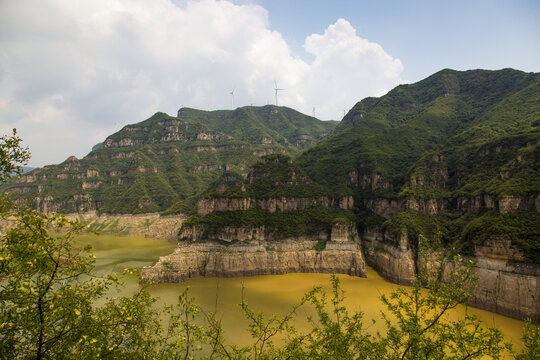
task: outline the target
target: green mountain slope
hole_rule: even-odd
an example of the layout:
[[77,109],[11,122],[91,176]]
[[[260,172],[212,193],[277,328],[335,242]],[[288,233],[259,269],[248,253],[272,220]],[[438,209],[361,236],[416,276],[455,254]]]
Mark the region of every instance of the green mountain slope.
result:
[[[507,69],[499,71],[476,70],[463,72],[444,70],[418,83],[399,86],[381,98],[367,98],[355,105],[332,134],[316,145],[302,153],[297,159],[297,164],[313,181],[326,186],[333,195],[354,194],[360,215],[359,220],[362,227],[377,226],[383,230],[390,230],[397,239],[403,228],[407,229],[413,244],[420,233],[433,238],[439,233],[446,242],[456,242],[469,250],[491,237],[510,239],[530,261],[540,262],[540,227],[531,225],[540,223],[540,75]],[[488,223],[498,225],[484,228],[478,225]]]
[[445,145],[452,148],[456,144],[480,143],[494,137],[532,128],[534,121],[538,119],[538,90],[540,75],[507,69],[499,71],[478,70],[463,72],[444,70],[418,83],[399,86],[381,98],[366,98],[352,108],[330,137],[299,155],[298,162],[316,182],[324,182],[338,191],[349,191],[349,174],[356,171],[362,174],[379,174],[395,195],[408,179],[409,168],[426,152]]
[[191,109],[180,109],[178,118],[162,113],[157,113],[143,122],[126,126],[97,146],[83,159],[70,158],[63,163],[34,170],[3,188],[19,197],[29,197],[35,207],[41,210],[52,210],[67,212],[96,210],[111,213],[140,213],[170,211],[182,211],[186,205],[181,203],[203,191],[225,171],[235,171],[241,174],[262,155],[270,153],[296,154],[304,147],[315,142],[335,127],[335,123],[324,122],[284,107],[267,106],[260,108],[240,108],[234,111],[220,111],[208,112]]
[[255,107],[250,106],[239,108],[233,111],[220,110],[216,111],[204,111],[187,108],[180,109],[178,113],[179,117],[188,118],[205,125],[216,131],[232,135],[236,139],[247,141],[251,143],[271,142],[282,145],[293,153],[321,138],[332,131],[338,122],[333,121],[320,121],[315,118],[299,113],[293,109],[273,106]]

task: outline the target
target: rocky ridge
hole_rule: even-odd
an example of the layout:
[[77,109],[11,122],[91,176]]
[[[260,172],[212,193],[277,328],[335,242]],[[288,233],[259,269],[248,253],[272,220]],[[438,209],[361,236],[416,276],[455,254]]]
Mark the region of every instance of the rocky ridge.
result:
[[343,209],[353,209],[354,199],[350,196],[346,196],[340,199],[332,199],[328,197],[312,198],[293,198],[287,197],[263,199],[250,197],[226,198],[203,198],[198,201],[197,206],[197,213],[200,215],[206,215],[218,211],[240,211],[254,209],[263,209],[273,213],[277,211],[281,211],[304,210],[316,206],[332,207],[333,206]]

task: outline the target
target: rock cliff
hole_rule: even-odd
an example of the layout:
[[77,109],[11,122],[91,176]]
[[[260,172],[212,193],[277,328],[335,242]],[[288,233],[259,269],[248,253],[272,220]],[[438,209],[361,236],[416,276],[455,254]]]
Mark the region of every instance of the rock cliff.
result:
[[335,206],[344,209],[352,209],[354,202],[352,196],[348,196],[335,200],[327,197],[311,198],[298,198],[292,197],[270,198],[236,197],[238,198],[204,198],[199,200],[197,206],[197,213],[203,216],[216,211],[237,211],[248,210],[257,208],[266,210],[272,213],[279,211],[285,211],[304,210],[316,206],[323,206],[328,207]]
[[282,242],[278,243],[252,242],[240,245],[221,245],[216,243],[196,244],[185,244],[179,245],[173,254],[160,258],[156,265],[143,268],[141,274],[142,282],[180,282],[196,276],[219,277],[228,277],[283,274],[292,272],[307,273],[338,273],[366,277],[365,264],[362,253],[357,244],[353,242],[336,244],[331,248],[318,251],[313,249],[317,241],[304,241]]
[[[476,287],[473,291],[469,300],[470,305],[519,319],[531,318],[535,322],[540,321],[540,265],[524,262],[525,256],[509,240],[498,237],[475,246],[471,255],[465,256],[465,260],[472,259],[476,264],[474,270],[478,278]],[[415,278],[419,264],[414,248],[409,241],[408,235],[405,230],[399,238],[395,238],[387,231],[376,228],[370,228],[363,232],[362,243],[367,264],[388,280],[401,284],[410,284]]]

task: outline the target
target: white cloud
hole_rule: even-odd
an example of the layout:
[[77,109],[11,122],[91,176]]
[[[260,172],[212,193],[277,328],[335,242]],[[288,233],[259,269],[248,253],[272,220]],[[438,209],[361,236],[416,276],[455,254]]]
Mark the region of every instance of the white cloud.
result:
[[173,115],[181,105],[208,110],[230,108],[231,101],[229,93],[235,86],[235,106],[274,104],[274,80],[285,90],[279,93],[279,103],[310,114],[315,106],[317,117],[337,119],[357,101],[366,96],[379,95],[401,82],[402,63],[385,52],[381,46],[358,37],[354,29],[346,20],[340,19],[322,34],[313,34],[306,39],[304,49],[315,57],[310,63],[292,55],[288,45],[279,32],[270,29],[267,10],[257,5],[236,5],[227,1],[205,0],[188,0],[177,6],[169,0],[103,0],[81,1],[55,0],[8,0],[0,3],[0,132],[7,133],[15,126],[32,151],[32,164],[39,166],[62,161],[70,155],[84,156],[94,144],[125,124],[141,121],[160,110]]
[[304,44],[304,49],[316,57],[310,65],[311,74],[303,93],[316,105],[323,117],[337,118],[343,110],[348,110],[359,100],[367,96],[378,96],[382,95],[402,81],[400,77],[403,67],[400,60],[392,58],[380,45],[357,36],[355,30],[350,23],[343,19],[339,19],[335,24],[329,26],[323,34],[314,34],[308,37]]

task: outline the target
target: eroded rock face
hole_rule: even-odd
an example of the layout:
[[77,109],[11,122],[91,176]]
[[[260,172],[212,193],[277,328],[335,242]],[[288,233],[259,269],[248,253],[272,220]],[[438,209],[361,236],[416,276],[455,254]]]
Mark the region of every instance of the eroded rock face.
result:
[[[202,216],[207,215],[216,211],[229,211],[248,210],[256,208],[260,208],[271,212],[282,211],[303,210],[315,206],[333,206],[335,201],[327,197],[313,198],[271,198],[269,199],[245,197],[247,198],[220,198],[200,199],[197,205],[197,213]],[[344,209],[352,209],[354,201],[352,197],[349,196],[338,200],[336,205]]]
[[525,257],[509,240],[503,237],[499,236],[487,240],[483,244],[474,246],[474,259],[476,263],[475,271],[478,277],[477,286],[473,292],[470,301],[472,305],[501,314],[522,319],[529,317],[537,323],[540,319],[540,264],[524,263]]
[[392,217],[402,210],[402,202],[397,200],[392,200],[382,198],[378,199],[370,199],[364,201],[364,206],[372,211],[378,215],[388,219]]
[[535,199],[530,198],[526,198],[514,196],[504,196],[498,201],[499,211],[504,214],[512,211],[521,210],[526,210],[535,208]]
[[376,228],[369,228],[363,234],[362,239],[362,243],[367,264],[372,267],[382,276],[395,283],[409,285],[416,277],[415,262],[414,252],[409,248],[406,234],[399,239],[393,239],[389,233],[385,233]]
[[411,210],[428,213],[433,215],[446,208],[446,204],[445,200],[437,199],[415,199],[413,198],[397,199],[392,200],[383,198],[373,199],[364,200],[364,206],[380,216],[389,219],[396,215],[399,212],[403,210]]
[[354,224],[348,223],[337,223],[332,226],[330,237],[331,243],[339,243],[358,242],[359,238],[356,230]]
[[47,196],[43,197],[37,196],[33,198],[32,203],[32,207],[38,210],[38,211],[46,213],[47,212],[56,212],[58,209],[58,204],[53,201],[55,199],[51,196]]
[[440,210],[444,209],[444,202],[440,200],[438,201],[434,199],[419,200],[412,198],[406,200],[405,205],[406,209],[412,210],[420,212],[424,212],[432,215],[437,214]]
[[[523,254],[511,244],[510,240],[497,237],[490,239],[474,248],[474,256],[470,258],[476,262],[474,270],[478,278],[476,287],[473,291],[469,300],[470,305],[515,318],[522,319],[530,318],[536,322],[540,321],[540,264],[525,263]],[[365,257],[368,265],[372,266],[380,275],[393,282],[404,284],[410,284],[416,276],[417,260],[413,251],[409,245],[406,232],[396,239],[376,228],[364,230],[362,241]],[[446,266],[459,266],[454,263]]]
[[519,210],[531,210],[540,211],[540,197],[533,198],[535,197],[528,198],[508,195],[504,196],[497,200],[490,195],[484,194],[484,195],[472,197],[468,197],[462,196],[457,199],[457,208],[464,211],[476,211],[482,209],[488,209],[493,210],[497,209],[503,214]]
[[318,251],[311,248],[316,242],[309,241],[299,248],[297,242],[294,249],[289,248],[287,243],[272,243],[272,247],[258,243],[238,246],[232,245],[226,246],[215,244],[202,244],[182,245],[177,248],[173,254],[161,258],[155,266],[142,268],[141,279],[145,282],[180,282],[196,276],[219,277],[227,277],[283,274],[295,272],[314,273],[339,273],[365,277],[365,263],[361,251],[355,243],[350,243],[353,248],[337,250],[333,249]]
[[475,268],[475,272],[478,277],[477,285],[469,299],[469,303],[474,306],[508,316],[520,319],[530,318],[535,322],[540,321],[540,280],[540,266],[536,264],[510,263],[506,261],[486,258],[476,258],[477,264]]

